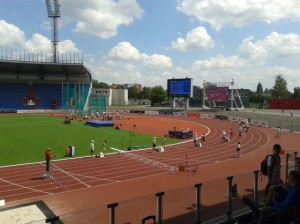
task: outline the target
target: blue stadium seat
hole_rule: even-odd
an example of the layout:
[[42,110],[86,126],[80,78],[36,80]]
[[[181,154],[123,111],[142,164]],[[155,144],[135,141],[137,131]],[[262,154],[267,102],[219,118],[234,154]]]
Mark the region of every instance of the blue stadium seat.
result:
[[[0,109],[10,110],[13,109],[17,110],[20,109],[28,109],[28,106],[24,105],[24,98],[28,97],[29,91],[29,83],[0,83],[0,94],[1,96]],[[51,100],[56,98],[56,106],[61,109],[63,102],[62,84],[33,83],[33,90],[34,94],[39,100],[39,104],[34,108],[39,109],[51,109]],[[85,99],[81,102],[84,102],[87,97],[89,89],[89,85],[85,84],[81,90],[80,97]],[[76,91],[76,87],[72,86],[69,90],[69,96],[73,96]]]

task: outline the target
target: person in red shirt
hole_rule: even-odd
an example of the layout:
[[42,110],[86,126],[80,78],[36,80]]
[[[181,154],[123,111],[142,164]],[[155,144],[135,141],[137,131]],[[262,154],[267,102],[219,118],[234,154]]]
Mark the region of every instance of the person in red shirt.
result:
[[52,157],[51,153],[50,148],[48,148],[45,153],[46,167],[46,172],[49,172],[50,170],[50,161]]

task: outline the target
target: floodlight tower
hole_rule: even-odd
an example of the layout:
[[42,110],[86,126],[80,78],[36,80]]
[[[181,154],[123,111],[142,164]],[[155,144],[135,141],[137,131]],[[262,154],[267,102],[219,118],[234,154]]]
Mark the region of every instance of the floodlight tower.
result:
[[[51,24],[51,36],[52,44],[53,62],[55,62],[56,64],[58,57],[57,53],[58,49],[58,19],[61,15],[60,14],[60,5],[58,1],[59,0],[45,0],[48,14],[48,17],[52,19]],[[52,9],[52,4],[50,3],[53,3],[54,11]]]

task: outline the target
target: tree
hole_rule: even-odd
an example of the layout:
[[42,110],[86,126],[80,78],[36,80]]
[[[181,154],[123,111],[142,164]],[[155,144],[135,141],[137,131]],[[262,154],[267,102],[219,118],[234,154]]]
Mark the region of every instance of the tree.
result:
[[143,97],[141,98],[145,99],[149,99],[150,95],[151,89],[150,87],[143,87],[142,93]]
[[252,92],[250,93],[249,102],[257,104],[259,103],[259,97],[257,92]]
[[129,99],[133,99],[136,100],[141,98],[141,95],[137,88],[133,86],[132,86],[128,88],[128,95]]
[[263,91],[262,84],[259,82],[257,86],[256,94],[257,93],[260,97],[262,95]]
[[102,88],[110,88],[110,86],[106,83],[102,82],[98,82],[97,80],[92,79],[92,87],[97,89]]
[[291,95],[287,88],[287,82],[280,74],[276,76],[275,80],[275,84],[271,92],[272,99],[273,98],[290,98]]
[[295,87],[294,90],[294,94],[293,92],[292,97],[293,99],[300,98],[300,88],[299,87]]
[[215,83],[209,82],[205,82],[205,87],[215,87],[217,85]]
[[162,86],[156,86],[151,90],[150,94],[150,98],[148,98],[152,101],[151,102],[152,105],[156,105],[161,103],[165,101],[166,101],[167,97],[167,93],[166,92],[163,88]]

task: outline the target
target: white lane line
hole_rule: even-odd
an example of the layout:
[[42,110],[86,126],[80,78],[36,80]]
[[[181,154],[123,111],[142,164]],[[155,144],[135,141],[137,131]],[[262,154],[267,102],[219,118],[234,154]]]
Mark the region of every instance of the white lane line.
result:
[[53,168],[54,167],[58,170],[64,173],[74,179],[81,183],[87,187],[89,187],[91,186],[87,184],[75,177],[69,173],[58,167],[53,164]]
[[71,175],[75,176],[79,176],[83,178],[98,180],[108,181],[113,182],[119,182],[119,180],[116,180],[104,178],[100,178],[93,176],[88,176],[80,174],[72,173],[68,173]]
[[21,188],[27,189],[35,192],[40,192],[45,194],[52,195],[52,193],[47,192],[40,190],[39,190],[32,188],[17,184],[6,180],[2,178],[0,178],[0,180],[6,183],[8,183],[12,185],[17,186]]

